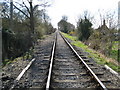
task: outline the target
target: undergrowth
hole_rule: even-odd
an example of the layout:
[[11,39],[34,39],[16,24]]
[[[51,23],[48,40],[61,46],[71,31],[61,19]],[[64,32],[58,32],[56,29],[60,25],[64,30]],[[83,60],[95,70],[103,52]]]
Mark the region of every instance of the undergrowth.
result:
[[76,46],[82,48],[84,51],[89,53],[89,56],[87,57],[90,57],[94,59],[96,63],[103,65],[105,65],[105,64],[112,68],[114,70],[118,72],[120,72],[120,66],[117,65],[109,60],[110,59],[106,57],[100,53],[90,48],[86,45],[77,39],[77,37],[68,35],[69,34],[63,33],[62,33],[65,37],[70,39],[71,40],[72,40],[71,44]]

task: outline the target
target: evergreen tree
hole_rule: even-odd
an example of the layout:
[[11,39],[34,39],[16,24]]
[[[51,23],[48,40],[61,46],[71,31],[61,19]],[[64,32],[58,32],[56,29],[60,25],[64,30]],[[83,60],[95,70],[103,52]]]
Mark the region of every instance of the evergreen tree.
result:
[[78,22],[78,27],[77,25],[78,30],[78,34],[79,40],[83,41],[88,40],[89,36],[90,38],[91,30],[92,23],[89,21],[90,20],[85,17],[86,18],[82,19]]

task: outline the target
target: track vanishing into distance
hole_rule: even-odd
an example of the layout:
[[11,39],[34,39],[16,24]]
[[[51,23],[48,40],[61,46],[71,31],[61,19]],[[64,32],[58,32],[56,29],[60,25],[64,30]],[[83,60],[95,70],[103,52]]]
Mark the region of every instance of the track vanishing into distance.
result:
[[45,90],[49,90],[49,89],[53,90],[54,89],[73,88],[80,89],[82,90],[82,88],[92,88],[92,90],[109,90],[109,87],[112,88],[112,86],[114,87],[111,82],[110,80],[106,80],[105,76],[104,78],[104,74],[100,69],[99,71],[99,67],[95,66],[82,52],[78,54],[77,52],[67,40],[67,39],[64,38],[59,31],[56,31],[54,41],[53,43],[49,44],[49,46],[46,45],[44,48],[40,47],[34,47],[38,50],[35,53],[35,58],[31,60],[31,61],[26,67],[19,75],[14,82],[12,86],[11,85],[9,90],[18,90],[18,88],[24,88],[28,89],[33,88]]
[[[89,63],[89,62],[88,59],[81,54],[81,56],[78,55],[78,54],[66,39],[59,33],[57,33],[57,41],[55,53],[54,58],[52,73],[51,77],[50,88],[88,88],[86,87],[95,88],[97,83],[98,87],[104,90],[108,90],[107,89],[104,85],[98,78],[90,68],[88,65],[92,65],[92,63]],[[92,80],[93,79],[97,82],[92,82]],[[86,63],[87,61],[88,63]],[[95,68],[94,66],[93,68]]]

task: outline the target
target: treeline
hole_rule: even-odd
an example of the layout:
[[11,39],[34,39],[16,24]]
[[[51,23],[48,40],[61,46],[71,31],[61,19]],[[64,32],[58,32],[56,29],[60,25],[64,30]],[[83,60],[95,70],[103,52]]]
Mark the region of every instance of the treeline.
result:
[[[79,40],[83,42],[91,48],[95,50],[100,52],[109,57],[114,57],[112,58],[117,59],[118,57],[118,35],[117,24],[115,22],[116,18],[115,20],[115,14],[113,13],[107,13],[106,17],[105,17],[101,19],[102,23],[99,27],[95,29],[95,28],[91,27],[93,26],[93,16],[90,16],[89,12],[87,11],[85,11],[84,14],[83,13],[79,19],[78,18],[77,26],[74,30],[73,32],[72,28],[70,31],[70,27],[66,29],[66,26],[70,26],[66,23],[65,25],[63,22],[67,22],[66,19],[62,18],[60,22],[58,22],[58,29],[65,33],[66,33],[77,36]],[[107,24],[108,22],[109,26]]]
[[66,16],[62,16],[62,18],[58,23],[58,30],[59,30],[65,33],[69,33],[70,35],[70,32],[72,36],[74,33],[73,33],[75,30],[75,26],[67,21],[68,19],[68,17]]
[[[30,49],[34,48],[34,45],[37,40],[37,39],[41,39],[42,36],[46,34],[50,34],[54,32],[54,29],[50,22],[50,18],[49,17],[45,11],[45,8],[40,10],[38,8],[39,6],[46,5],[46,7],[48,3],[45,2],[39,5],[35,5],[34,6],[32,2],[21,2],[23,3],[15,2],[10,2],[12,3],[6,2],[2,2],[4,3],[0,3],[2,7],[2,41],[2,57],[3,65],[5,65],[5,59],[9,59],[13,60],[13,59],[26,53],[27,51],[28,53]],[[27,6],[28,5],[30,6]]]

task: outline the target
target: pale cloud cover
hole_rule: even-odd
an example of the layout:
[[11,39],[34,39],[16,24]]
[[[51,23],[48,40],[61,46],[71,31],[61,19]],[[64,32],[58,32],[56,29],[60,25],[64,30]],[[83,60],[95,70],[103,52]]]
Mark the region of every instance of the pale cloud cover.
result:
[[[47,10],[47,12],[51,19],[51,21],[54,27],[57,27],[57,23],[61,20],[62,16],[64,15],[68,16],[68,21],[73,24],[76,25],[76,23],[81,13],[82,15],[84,11],[87,10],[89,11],[92,16],[94,16],[94,17],[96,21],[96,23],[94,25],[95,27],[99,25],[100,23],[100,18],[98,14],[98,9],[100,9],[103,14],[107,11],[115,11],[117,16],[118,11],[117,13],[118,3],[120,0],[42,0],[44,1],[48,1],[53,4],[51,5],[53,6],[46,8]],[[33,4],[40,4],[41,0],[33,0]],[[17,1],[21,2],[24,1],[28,1],[26,0],[13,0],[14,2]],[[5,1],[11,1],[9,0],[0,0],[0,2]]]
[[54,2],[52,6],[48,8],[47,7],[48,14],[51,18],[51,21],[54,26],[57,27],[57,24],[60,20],[63,15],[69,16],[68,17],[68,21],[75,25],[77,20],[79,16],[79,15],[83,13],[83,11],[87,10],[96,18],[98,18],[97,13],[98,15],[98,9],[102,10],[100,11],[105,10],[102,12],[107,11],[116,11],[117,14],[118,1],[120,0],[54,0]]

